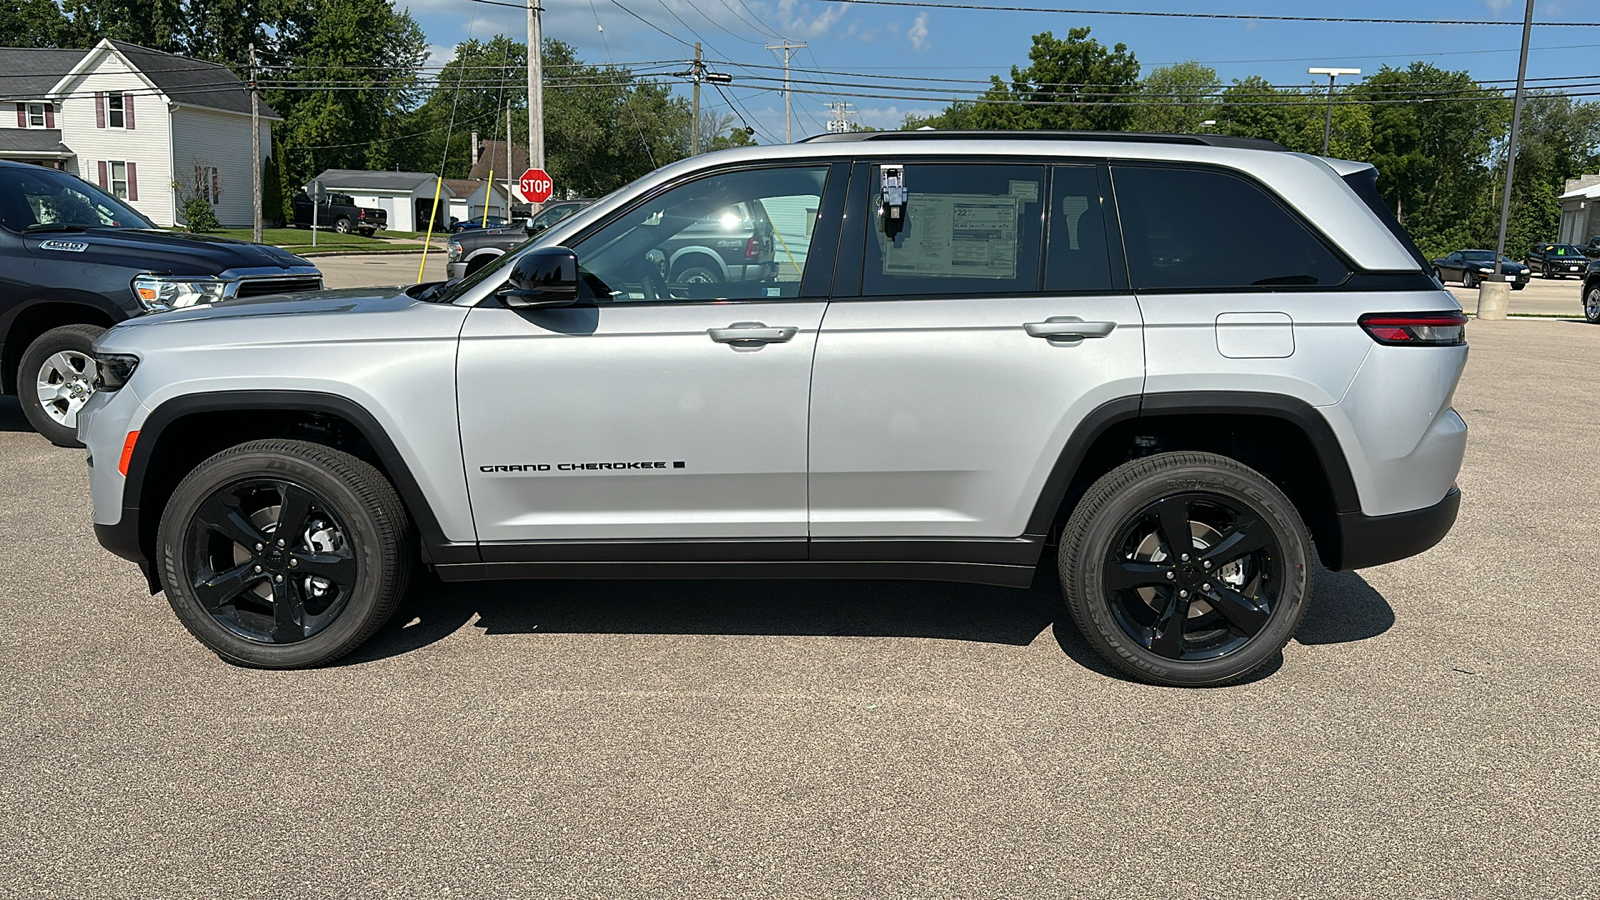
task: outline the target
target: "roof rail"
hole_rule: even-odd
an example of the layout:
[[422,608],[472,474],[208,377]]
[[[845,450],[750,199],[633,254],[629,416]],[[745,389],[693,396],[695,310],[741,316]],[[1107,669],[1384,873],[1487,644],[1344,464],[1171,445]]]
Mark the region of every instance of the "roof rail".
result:
[[916,130],[910,131],[859,132],[821,134],[802,139],[802,143],[941,140],[1092,141],[1193,145],[1288,152],[1287,148],[1275,142],[1263,139],[1207,134],[1165,134],[1130,132],[1066,131],[992,131]]

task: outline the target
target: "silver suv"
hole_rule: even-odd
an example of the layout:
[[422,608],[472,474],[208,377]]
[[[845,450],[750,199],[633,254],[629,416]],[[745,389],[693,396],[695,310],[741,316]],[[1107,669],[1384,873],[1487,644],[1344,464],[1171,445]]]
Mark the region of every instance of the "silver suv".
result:
[[[287,668],[325,664],[367,640],[393,613],[419,560],[447,581],[514,578],[928,578],[1026,588],[1048,550],[1058,565],[1067,608],[1089,642],[1127,675],[1166,685],[1208,685],[1242,677],[1276,657],[1306,612],[1316,555],[1331,570],[1372,566],[1426,551],[1453,525],[1467,428],[1450,403],[1467,358],[1462,311],[1376,195],[1373,167],[1220,136],[917,133],[847,135],[697,156],[654,172],[460,282],[248,300],[145,317],[116,326],[94,344],[102,385],[82,414],[100,542],[139,565],[197,639],[234,664]],[[709,214],[757,202],[772,221],[775,265],[760,280],[675,280],[661,250]]]

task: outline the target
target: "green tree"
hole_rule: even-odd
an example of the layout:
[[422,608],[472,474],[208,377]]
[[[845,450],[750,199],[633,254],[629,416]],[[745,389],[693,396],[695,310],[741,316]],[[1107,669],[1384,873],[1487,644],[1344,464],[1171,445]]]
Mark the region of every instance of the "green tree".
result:
[[71,22],[54,0],[14,0],[10,3],[0,4],[0,46],[11,47],[38,48],[71,47],[73,38]]
[[65,0],[63,7],[71,22],[62,37],[62,46],[88,48],[104,38],[116,39],[167,52],[180,53],[184,51],[188,32],[183,0]]
[[[1506,247],[1508,255],[1522,257],[1534,242],[1554,240],[1559,233],[1560,199],[1566,180],[1595,169],[1600,162],[1600,104],[1578,101],[1560,94],[1536,91],[1525,98],[1519,138]],[[1503,167],[1504,149],[1497,154]],[[1496,181],[1503,185],[1503,168]]]
[[1064,40],[1050,32],[1034,35],[1027,68],[1012,67],[1010,82],[992,75],[990,88],[972,109],[968,127],[983,129],[1050,129],[1119,131],[1131,128],[1137,108],[1130,102],[1138,92],[1139,63],[1133,53],[1121,42],[1109,49],[1090,37],[1089,27],[1071,28]]
[[1163,133],[1197,133],[1203,130],[1200,123],[1216,118],[1216,95],[1223,87],[1214,69],[1193,60],[1151,70],[1140,84],[1140,101],[1136,108],[1133,126],[1136,131]]

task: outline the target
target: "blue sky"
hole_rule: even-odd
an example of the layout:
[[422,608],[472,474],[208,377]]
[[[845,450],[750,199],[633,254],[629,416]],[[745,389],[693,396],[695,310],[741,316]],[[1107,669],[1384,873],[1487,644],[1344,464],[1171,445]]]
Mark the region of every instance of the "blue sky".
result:
[[[1103,44],[1126,43],[1147,70],[1191,58],[1215,66],[1224,82],[1258,73],[1277,85],[1326,81],[1306,74],[1307,66],[1359,67],[1366,72],[1420,58],[1485,79],[1515,78],[1523,4],[1514,0],[1233,0],[1226,4],[1196,0],[1026,0],[1002,5],[1277,15],[1491,19],[1512,23],[1505,26],[1454,26],[1253,22],[881,7],[805,0],[621,0],[624,7],[656,26],[652,28],[608,0],[544,0],[544,34],[575,44],[585,61],[635,63],[685,59],[691,52],[682,42],[705,41],[707,57],[734,62],[713,66],[737,79],[729,92],[765,143],[783,138],[784,114],[778,80],[782,56],[764,48],[783,37],[809,46],[795,54],[796,79],[852,81],[882,86],[839,88],[853,93],[913,95],[917,99],[848,97],[858,121],[881,127],[898,126],[908,112],[935,112],[948,102],[904,88],[982,87],[952,82],[889,80],[877,76],[982,80],[1025,61],[1032,34],[1088,25]],[[525,38],[525,15],[517,10],[463,0],[403,0],[425,29],[437,63],[449,58],[456,41],[502,33]],[[1600,75],[1600,27],[1535,27],[1528,77]],[[1600,21],[1600,0],[1541,0],[1535,21]],[[830,96],[795,93],[795,137],[822,131]],[[837,70],[867,77],[809,75],[799,69]],[[722,99],[708,90],[703,102],[722,107]],[[672,66],[660,64],[641,67],[656,72]]]

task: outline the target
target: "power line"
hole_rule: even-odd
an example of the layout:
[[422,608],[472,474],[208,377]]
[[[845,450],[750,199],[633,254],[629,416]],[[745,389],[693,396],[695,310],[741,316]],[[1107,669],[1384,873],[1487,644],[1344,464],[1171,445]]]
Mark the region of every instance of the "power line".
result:
[[[1361,17],[1293,16],[1225,13],[1175,12],[975,5],[971,4],[927,2],[923,0],[821,0],[821,2],[848,3],[856,5],[1006,12],[1202,19],[1354,24],[1437,25],[1520,26],[1521,22],[1463,19],[1414,19]],[[1600,21],[1562,21],[1534,23],[1542,27],[1600,27]]]

